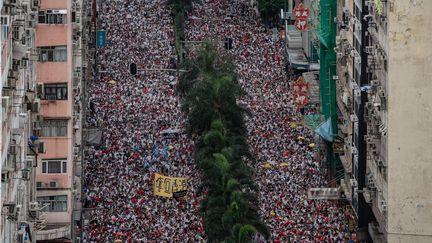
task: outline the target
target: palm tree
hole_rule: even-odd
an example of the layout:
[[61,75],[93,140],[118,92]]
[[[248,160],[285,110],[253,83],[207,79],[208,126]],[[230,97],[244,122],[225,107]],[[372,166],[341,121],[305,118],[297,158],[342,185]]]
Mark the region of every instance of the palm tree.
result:
[[201,203],[201,211],[203,215],[204,225],[209,242],[249,242],[256,233],[269,237],[269,231],[265,224],[261,221],[258,213],[256,192],[257,188],[253,180],[254,171],[244,162],[245,158],[253,160],[246,138],[247,134],[244,120],[244,116],[249,114],[248,110],[237,104],[237,99],[245,95],[245,93],[239,84],[232,64],[220,58],[214,45],[208,43],[199,52],[197,58],[186,62],[188,72],[181,76],[177,88],[182,97],[182,109],[187,117],[187,130],[189,134],[199,138],[196,148],[195,161],[202,174],[201,182],[197,192],[203,196]]

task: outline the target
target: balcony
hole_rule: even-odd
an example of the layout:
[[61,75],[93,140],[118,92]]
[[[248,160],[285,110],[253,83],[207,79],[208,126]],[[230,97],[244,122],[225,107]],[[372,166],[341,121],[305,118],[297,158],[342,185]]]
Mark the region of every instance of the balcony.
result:
[[68,225],[49,225],[42,229],[37,231],[36,234],[36,240],[39,241],[48,240],[52,240],[64,238],[70,238],[71,229],[70,224],[66,224]]

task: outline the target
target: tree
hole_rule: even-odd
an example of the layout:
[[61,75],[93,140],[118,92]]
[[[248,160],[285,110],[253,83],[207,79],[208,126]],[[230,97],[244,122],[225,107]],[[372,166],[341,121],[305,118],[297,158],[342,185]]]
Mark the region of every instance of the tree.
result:
[[281,8],[282,10],[286,5],[286,1],[288,0],[258,0],[258,9],[261,13],[264,19],[268,19],[273,17],[279,13]]
[[238,82],[232,63],[221,58],[218,54],[214,45],[206,43],[195,59],[186,62],[188,72],[181,76],[177,88],[182,97],[182,109],[187,118],[187,127],[188,133],[199,139],[196,145],[195,162],[202,173],[201,182],[197,192],[203,196],[201,203],[201,212],[203,216],[204,226],[209,242],[249,242],[255,234],[261,234],[268,238],[269,234],[268,229],[260,219],[258,212],[258,200],[256,194],[257,187],[253,181],[253,170],[244,162],[244,158],[253,159],[246,138],[247,134],[244,119],[245,115],[249,114],[248,110],[237,104],[237,99],[246,95]]

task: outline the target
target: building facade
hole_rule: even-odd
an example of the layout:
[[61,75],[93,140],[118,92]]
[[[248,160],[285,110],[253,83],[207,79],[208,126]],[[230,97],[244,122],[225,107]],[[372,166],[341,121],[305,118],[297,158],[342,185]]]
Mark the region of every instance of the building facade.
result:
[[79,167],[80,135],[80,126],[79,101],[81,78],[81,2],[68,0],[41,0],[37,18],[36,31],[36,46],[38,51],[37,74],[37,80],[40,91],[41,107],[40,113],[41,119],[39,124],[40,137],[45,141],[46,153],[39,157],[36,179],[37,199],[41,211],[44,215],[44,225],[37,232],[36,239],[41,242],[48,241],[72,242],[75,236],[77,216],[77,203],[80,199],[80,190]]
[[432,176],[426,172],[432,171],[432,154],[426,146],[432,139],[428,127],[432,122],[431,116],[425,115],[431,106],[431,45],[429,39],[432,35],[431,1],[338,0],[338,18],[337,16],[338,35],[336,39],[337,67],[337,102],[340,112],[339,126],[347,129],[342,129],[345,143],[344,152],[339,155],[346,171],[342,185],[358,219],[358,239],[379,242],[430,242],[432,238],[431,221],[432,223],[431,202],[432,190],[426,186],[432,181]]
[[6,1],[0,0],[1,14],[1,25],[0,54],[1,58],[0,62],[1,115],[0,138],[1,181],[0,204],[1,208],[0,227],[0,242],[30,242],[34,240],[35,228],[39,224],[35,186],[35,174],[38,154],[43,154],[45,150],[44,142],[35,135],[34,125],[40,118],[40,101],[37,96],[36,71],[35,25],[35,16],[37,15],[38,1],[24,0],[10,0]]

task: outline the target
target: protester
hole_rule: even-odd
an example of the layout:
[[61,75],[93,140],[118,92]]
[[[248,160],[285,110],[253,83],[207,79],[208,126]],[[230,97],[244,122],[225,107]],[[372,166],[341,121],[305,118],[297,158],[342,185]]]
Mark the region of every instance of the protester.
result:
[[[101,146],[87,147],[85,154],[85,168],[86,206],[89,223],[84,230],[85,242],[113,242],[117,240],[132,242],[190,242],[204,237],[202,224],[198,213],[199,199],[195,194],[198,183],[198,173],[191,158],[194,146],[192,141],[183,134],[163,132],[169,129],[183,129],[185,120],[180,112],[178,99],[175,94],[175,73],[156,71],[139,71],[136,76],[130,75],[128,67],[131,62],[137,63],[138,69],[151,69],[168,68],[171,60],[175,55],[173,25],[169,10],[164,1],[155,0],[137,1],[118,1],[110,0],[104,2],[98,16],[100,27],[107,30],[107,39],[111,45],[97,49],[98,76],[94,82],[89,84],[89,112],[87,125],[103,127],[103,138]],[[185,200],[181,201],[153,196],[152,177],[155,172],[170,176],[180,176],[189,178],[189,189]]]
[[[126,1],[108,0],[103,2],[98,14],[100,28],[107,30],[108,46],[97,49],[97,69],[99,74],[89,86],[89,108],[91,112],[87,117],[87,126],[100,126],[103,130],[102,144],[98,146],[87,146],[85,153],[85,218],[89,220],[84,229],[84,242],[112,242],[119,240],[126,242],[205,242],[202,220],[198,211],[200,199],[195,190],[199,184],[199,173],[194,165],[193,156],[194,142],[182,133],[163,133],[170,128],[184,131],[185,119],[179,108],[179,100],[175,93],[176,74],[163,71],[152,71],[148,69],[169,68],[175,56],[173,22],[165,0],[132,0]],[[247,1],[204,0],[199,3],[194,3],[186,24],[186,39],[194,41],[223,39],[230,36],[234,41],[233,51],[220,50],[234,61],[242,86],[249,95],[239,102],[252,110],[253,116],[247,118],[250,145],[257,161],[253,166],[256,171],[256,181],[259,187],[260,213],[270,228],[272,240],[276,242],[331,242],[344,238],[344,228],[345,216],[341,207],[331,202],[306,200],[307,188],[327,185],[321,170],[322,164],[309,144],[314,143],[312,132],[300,124],[301,117],[293,101],[285,68],[283,42],[272,40],[271,31],[267,31]],[[153,196],[152,182],[154,173],[189,178],[187,195],[182,201]],[[131,62],[137,63],[139,71],[135,77],[130,74],[128,68]],[[191,48],[192,56],[197,46]]]
[[[250,164],[256,169],[256,181],[259,187],[261,215],[270,228],[273,242],[332,242],[345,239],[346,227],[345,215],[342,207],[337,204],[327,201],[313,201],[307,199],[307,190],[311,187],[326,187],[326,182],[322,174],[323,160],[315,153],[314,146],[315,141],[313,132],[301,125],[302,117],[293,99],[289,84],[292,80],[297,79],[297,75],[287,75],[284,59],[284,44],[282,40],[275,40],[270,30],[266,30],[261,21],[249,5],[249,1],[232,1],[206,0],[201,4],[195,4],[193,10],[188,17],[186,39],[193,41],[212,40],[219,41],[229,37],[234,40],[233,50],[224,50],[224,43],[219,43],[220,50],[235,63],[240,82],[249,95],[239,102],[252,110],[253,115],[247,119],[249,143],[258,162]],[[317,110],[312,106],[307,109],[307,114]]]

